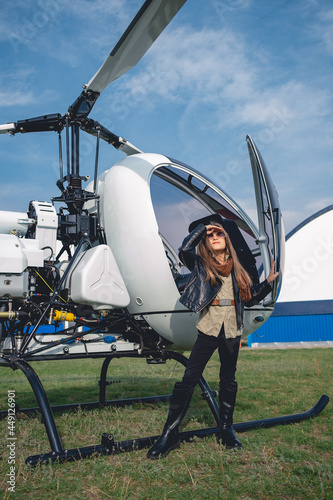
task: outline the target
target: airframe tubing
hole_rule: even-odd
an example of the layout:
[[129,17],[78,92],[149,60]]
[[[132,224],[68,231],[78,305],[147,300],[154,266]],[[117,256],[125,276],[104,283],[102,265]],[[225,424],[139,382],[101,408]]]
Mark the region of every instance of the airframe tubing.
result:
[[[68,450],[63,450],[59,453],[54,452],[45,454],[31,456],[26,459],[26,463],[31,466],[35,466],[41,463],[46,463],[70,461],[75,461],[80,459],[89,458],[97,454],[105,454],[114,455],[126,452],[143,449],[149,447],[160,437],[156,436],[115,442],[112,434],[103,434],[102,439],[102,444],[98,445],[72,449]],[[299,422],[316,416],[325,408],[329,400],[328,395],[322,395],[316,404],[309,410],[302,413],[252,421],[238,424],[234,424],[234,429],[238,432],[243,432],[259,428],[263,428]],[[218,426],[212,428],[208,428],[182,432],[180,434],[181,441],[189,441],[194,437],[201,438],[216,434],[219,430]]]
[[[114,353],[110,355],[91,355],[90,358],[98,358],[105,357],[102,367],[99,384],[100,388],[99,396],[99,400],[94,402],[87,402],[58,405],[52,405],[50,406],[53,411],[63,411],[73,409],[79,409],[86,410],[98,408],[102,406],[124,406],[139,403],[150,403],[170,400],[171,395],[165,395],[131,398],[119,400],[106,400],[105,391],[108,384],[106,380],[107,370],[111,360],[113,359],[123,357],[128,357],[147,358],[152,357],[157,354],[157,351],[147,350],[140,354],[136,352],[118,353]],[[28,414],[33,414],[40,411],[40,407],[21,408],[16,404],[16,413]],[[30,367],[30,372],[34,371],[31,366],[27,364],[27,361],[54,360],[63,360],[64,356],[57,358],[51,358],[35,359],[33,358],[25,359],[26,365]],[[10,360],[7,361],[0,358],[0,366],[12,367],[11,366]],[[2,410],[0,413],[0,420],[8,417],[8,410]],[[83,357],[72,356],[66,360],[75,359],[84,359]],[[170,359],[174,356],[166,356],[165,359]],[[15,366],[15,361],[13,363]]]
[[36,373],[29,364],[22,360],[16,360],[15,364],[21,369],[26,376],[32,388],[37,400],[40,410],[42,414],[45,427],[52,451],[56,453],[61,453],[63,449],[61,441],[48,399],[44,389]]

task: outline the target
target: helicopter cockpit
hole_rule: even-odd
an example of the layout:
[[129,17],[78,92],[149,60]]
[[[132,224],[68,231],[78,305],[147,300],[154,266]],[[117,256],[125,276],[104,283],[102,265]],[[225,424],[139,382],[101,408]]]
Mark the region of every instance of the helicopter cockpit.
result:
[[[208,181],[203,179],[200,174],[194,173],[193,168],[189,174],[189,167],[183,165],[184,170],[176,166],[170,166],[160,167],[154,171],[151,181],[151,194],[156,217],[165,246],[168,257],[170,260],[170,245],[174,249],[178,249],[188,230],[189,224],[195,219],[199,219],[214,213],[218,213],[224,218],[231,231],[232,237],[238,240],[237,248],[248,257],[244,259],[244,264],[248,269],[255,284],[259,281],[257,269],[262,267],[262,258],[254,231],[253,225],[248,218],[244,219],[245,214],[224,192],[222,197]],[[184,280],[180,279],[186,270],[177,259],[172,262],[172,270],[179,290],[182,291]],[[176,272],[180,265],[180,277]]]

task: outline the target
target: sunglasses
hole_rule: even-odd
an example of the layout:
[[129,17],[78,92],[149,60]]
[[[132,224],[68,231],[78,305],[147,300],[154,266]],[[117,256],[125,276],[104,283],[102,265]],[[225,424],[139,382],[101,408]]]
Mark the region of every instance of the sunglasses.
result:
[[213,231],[213,232],[207,235],[207,237],[211,239],[214,235],[214,233],[217,237],[221,238],[225,238],[226,236],[224,232],[222,231]]

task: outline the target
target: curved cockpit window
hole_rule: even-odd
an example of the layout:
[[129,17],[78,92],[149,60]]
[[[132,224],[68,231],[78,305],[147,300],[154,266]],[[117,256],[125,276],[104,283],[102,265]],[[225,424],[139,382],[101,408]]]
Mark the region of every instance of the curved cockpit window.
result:
[[222,196],[218,189],[214,189],[206,180],[188,167],[167,165],[158,167],[153,173],[150,183],[151,196],[156,218],[162,238],[177,252],[188,232],[189,224],[197,219],[207,216],[212,213],[218,213],[224,218],[233,220],[236,224],[255,258],[257,269],[261,264],[260,254],[253,228],[253,222],[251,230],[248,218],[241,209],[226,196]]

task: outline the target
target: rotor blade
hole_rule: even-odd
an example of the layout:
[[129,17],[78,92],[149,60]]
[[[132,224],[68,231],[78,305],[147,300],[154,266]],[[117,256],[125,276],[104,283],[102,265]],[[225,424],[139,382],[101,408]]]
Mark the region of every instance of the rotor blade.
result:
[[14,123],[9,123],[1,125],[0,126],[0,134],[11,133],[13,133],[16,129],[16,124]]
[[85,87],[85,89],[100,93],[112,82],[136,65],[146,52],[187,0],[146,0],[142,7],[114,48],[104,63]]

